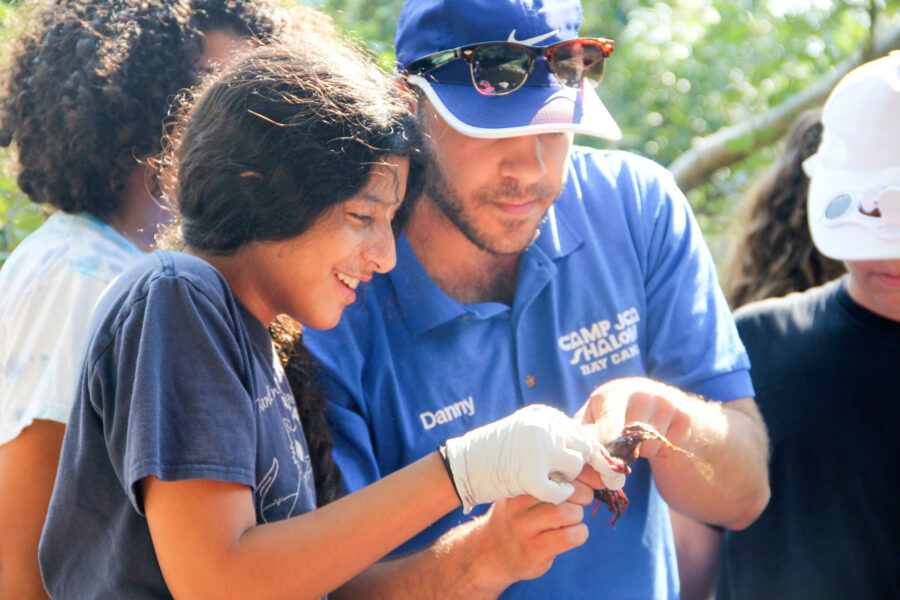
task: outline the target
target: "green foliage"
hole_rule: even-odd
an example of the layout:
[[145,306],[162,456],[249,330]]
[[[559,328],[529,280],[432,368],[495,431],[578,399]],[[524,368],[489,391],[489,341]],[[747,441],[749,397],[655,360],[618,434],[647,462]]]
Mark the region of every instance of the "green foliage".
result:
[[[16,245],[43,222],[46,213],[37,205],[33,204],[19,191],[14,178],[3,171],[0,175],[0,264],[2,264]],[[7,165],[11,162],[8,149],[0,152],[0,163]]]
[[310,5],[332,16],[339,28],[372,52],[386,70],[393,70],[395,57],[393,43],[397,19],[404,0],[300,0],[300,3]]
[[[625,136],[619,146],[648,156],[667,165],[699,139],[776,105],[826,75],[870,40],[868,5],[860,2],[778,1],[733,0],[729,2],[706,0],[677,0],[666,4],[625,0],[612,9],[608,3],[586,0],[584,33],[612,35],[618,43],[600,93],[622,127]],[[729,212],[723,198],[734,199],[771,159],[773,151],[767,148],[720,174],[689,195],[698,213],[708,220]],[[882,15],[896,15],[899,2],[893,0],[881,7]],[[734,141],[739,146],[752,147],[752,138]],[[595,14],[592,9],[595,3],[606,8]]]
[[[0,265],[4,261],[15,246],[27,235],[42,223],[44,215],[40,208],[29,201],[18,189],[14,175],[12,153],[7,149],[0,149]],[[8,46],[20,29],[18,14],[20,9],[3,1],[0,5],[0,41],[4,49],[0,58],[0,65],[6,66],[8,60]]]
[[[828,74],[870,41],[870,12],[873,1],[883,27],[900,25],[900,0],[673,0],[665,3],[642,0],[583,0],[584,18],[581,34],[614,38],[617,46],[598,92],[623,129],[624,138],[616,146],[654,159],[666,166],[691,147],[696,140],[773,107]],[[717,173],[707,183],[688,194],[706,233],[714,234],[726,231],[744,189],[772,160],[778,148],[768,147]],[[392,63],[391,43],[402,0],[323,0],[314,4],[332,15],[339,26],[366,41],[387,66]],[[733,142],[744,147],[753,147],[753,139],[747,138]],[[578,143],[605,145],[603,141],[585,138]]]

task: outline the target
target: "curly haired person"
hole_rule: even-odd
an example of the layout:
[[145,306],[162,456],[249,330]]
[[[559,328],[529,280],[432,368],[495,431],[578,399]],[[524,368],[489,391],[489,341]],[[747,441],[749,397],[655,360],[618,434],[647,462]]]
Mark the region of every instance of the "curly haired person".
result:
[[89,314],[107,284],[151,249],[158,225],[165,217],[148,163],[158,154],[172,98],[225,58],[235,46],[247,45],[250,39],[266,40],[286,27],[285,16],[274,1],[164,0],[60,0],[35,6],[33,28],[16,40],[0,101],[0,143],[16,148],[19,166],[18,184],[31,201],[51,207],[57,211],[13,252],[0,271],[0,513],[0,598],[44,598],[37,558],[39,538],[56,473],[61,442],[71,406]]

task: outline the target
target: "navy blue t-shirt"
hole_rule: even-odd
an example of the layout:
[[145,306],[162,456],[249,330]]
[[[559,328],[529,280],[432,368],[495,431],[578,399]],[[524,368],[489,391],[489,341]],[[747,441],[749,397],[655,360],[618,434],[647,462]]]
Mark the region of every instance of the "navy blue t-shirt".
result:
[[94,311],[79,384],[61,454],[60,466],[39,550],[42,575],[52,598],[171,598],[160,571],[136,484],[150,474],[161,480],[210,479],[240,483],[252,488],[258,523],[274,522],[315,509],[315,488],[307,447],[293,397],[266,328],[234,298],[224,278],[206,261],[184,254],[158,250],[112,283]]
[[752,375],[759,407],[768,428],[771,442],[770,474],[771,500],[759,518],[747,530],[727,531],[716,597],[721,600],[807,599],[811,600],[900,599],[900,512],[893,492],[900,482],[900,437],[895,429],[900,421],[900,323],[871,312],[853,300],[846,289],[847,277],[806,291],[750,304],[736,312],[737,325],[752,361]]

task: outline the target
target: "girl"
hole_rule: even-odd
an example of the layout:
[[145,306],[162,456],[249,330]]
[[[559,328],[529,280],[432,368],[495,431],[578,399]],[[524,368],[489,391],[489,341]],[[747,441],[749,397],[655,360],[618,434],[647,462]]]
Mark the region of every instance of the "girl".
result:
[[559,503],[575,491],[572,483],[587,462],[605,466],[601,448],[566,417],[551,408],[533,406],[457,439],[417,462],[363,490],[316,510],[314,485],[305,436],[287,383],[266,328],[282,312],[308,327],[331,328],[356,296],[357,284],[395,264],[391,222],[406,192],[414,146],[402,100],[388,96],[385,75],[342,50],[307,54],[273,47],[257,49],[210,84],[188,116],[173,150],[184,252],[157,251],[114,283],[97,306],[40,552],[42,574],[53,598],[194,598],[314,598],[323,596],[452,509],[525,493]]

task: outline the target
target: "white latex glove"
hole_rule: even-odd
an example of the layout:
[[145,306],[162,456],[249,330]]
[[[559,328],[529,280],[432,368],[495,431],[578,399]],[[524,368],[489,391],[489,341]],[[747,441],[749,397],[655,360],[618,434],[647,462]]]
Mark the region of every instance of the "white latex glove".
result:
[[503,419],[471,431],[460,437],[450,439],[446,441],[447,456],[456,488],[462,500],[464,513],[468,513],[477,504],[525,494],[529,494],[543,501],[557,504],[566,500],[575,490],[570,482],[577,477],[585,464],[592,460],[608,464],[601,453],[603,447],[573,420],[560,411],[545,405],[530,405]]
[[609,460],[610,455],[603,444],[593,437],[594,429],[592,426],[582,426],[583,431],[591,440],[593,451],[588,462],[589,465],[600,474],[603,483],[607,489],[617,490],[623,488],[627,476],[623,473],[617,472],[612,469]]

